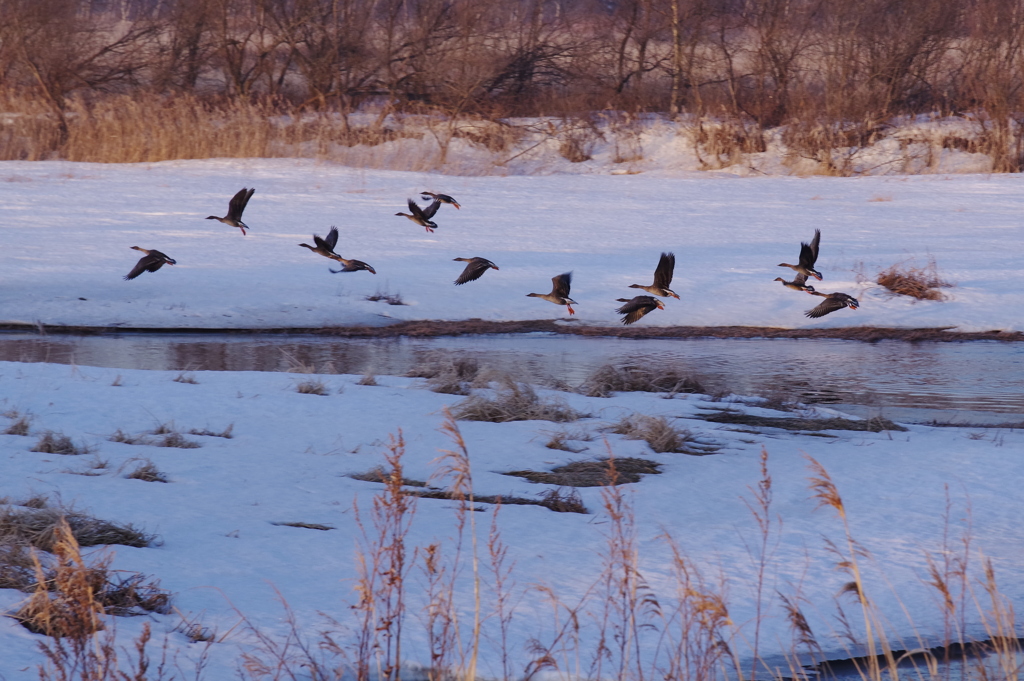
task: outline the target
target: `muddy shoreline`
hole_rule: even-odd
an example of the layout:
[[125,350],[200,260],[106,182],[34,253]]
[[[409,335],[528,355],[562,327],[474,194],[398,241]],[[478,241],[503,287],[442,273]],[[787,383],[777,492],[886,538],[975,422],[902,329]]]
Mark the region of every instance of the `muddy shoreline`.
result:
[[0,324],[0,331],[34,332],[43,335],[71,335],[166,334],[293,335],[303,334],[347,338],[425,337],[533,333],[541,332],[568,335],[637,339],[654,338],[658,339],[731,338],[832,339],[871,342],[894,340],[909,342],[960,342],[981,340],[1008,342],[1024,342],[1024,332],[995,330],[980,332],[960,332],[945,328],[848,327],[819,329],[792,329],[769,327],[730,326],[710,327],[683,326],[665,327],[622,327],[592,326],[558,320],[494,321],[473,319],[458,321],[410,321],[381,326],[357,326],[302,328],[135,328],[49,325],[39,324]]

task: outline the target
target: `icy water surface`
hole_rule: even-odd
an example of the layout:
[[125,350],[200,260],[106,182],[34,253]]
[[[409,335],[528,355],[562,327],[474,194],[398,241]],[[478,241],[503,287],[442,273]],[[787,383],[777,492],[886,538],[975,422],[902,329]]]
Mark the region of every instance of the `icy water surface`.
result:
[[602,364],[636,363],[654,367],[681,367],[699,377],[710,390],[798,399],[802,402],[835,405],[860,414],[884,408],[887,417],[912,421],[931,420],[939,409],[946,418],[955,418],[959,411],[972,412],[970,420],[1011,421],[1024,419],[1024,343],[876,342],[806,339],[626,339],[537,334],[415,338],[344,339],[305,335],[124,334],[78,337],[0,333],[0,360],[62,363],[132,369],[250,371],[288,371],[302,365],[324,372],[359,374],[403,375],[417,365],[443,358],[473,358],[483,365],[510,372],[519,379],[543,383],[555,380],[576,386]]

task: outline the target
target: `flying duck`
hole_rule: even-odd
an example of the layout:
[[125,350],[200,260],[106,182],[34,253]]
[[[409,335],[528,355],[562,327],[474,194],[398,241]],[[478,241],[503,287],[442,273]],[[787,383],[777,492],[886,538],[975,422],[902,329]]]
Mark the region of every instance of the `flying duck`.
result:
[[807,277],[805,274],[797,273],[793,281],[787,281],[780,277],[775,278],[773,281],[780,281],[785,287],[793,290],[806,292],[810,294],[816,293],[814,287],[806,284]]
[[537,297],[552,303],[559,305],[566,305],[571,316],[575,313],[571,305],[578,303],[569,297],[572,276],[572,272],[568,272],[556,276],[552,278],[552,292],[547,294],[528,293],[526,297]]
[[822,276],[818,271],[813,268],[818,256],[820,237],[820,230],[816,229],[814,237],[810,244],[801,242],[801,247],[798,264],[794,265],[786,263],[781,263],[777,266],[790,268],[806,277],[812,276],[818,280],[822,280]]
[[246,235],[246,229],[252,229],[240,219],[255,189],[248,189],[243,187],[232,198],[229,203],[228,213],[225,217],[209,216],[205,219],[213,219],[230,226],[240,228],[243,234]]
[[346,259],[334,252],[334,249],[337,243],[339,235],[337,228],[332,226],[326,238],[322,238],[316,234],[312,235],[316,247],[303,243],[298,246],[305,247],[313,252],[333,260],[340,262],[344,267],[339,270],[328,269],[333,273],[350,272],[354,271],[365,270],[375,274],[375,270],[369,265],[362,261],[351,259]]
[[816,295],[825,298],[819,305],[804,313],[807,318],[820,318],[832,312],[848,307],[854,310],[858,309],[859,303],[857,299],[845,293],[837,292],[828,294],[812,291],[812,295]]
[[416,204],[412,198],[407,200],[409,209],[411,214],[399,212],[394,215],[399,216],[403,216],[422,226],[424,226],[427,232],[433,232],[438,226],[431,219],[437,211],[442,202],[438,199],[434,199],[427,207],[422,208]]
[[137,246],[130,247],[146,254],[139,260],[135,266],[128,274],[124,276],[124,280],[132,280],[141,274],[146,271],[155,272],[161,268],[164,264],[175,265],[176,261],[165,254],[155,249],[149,250],[141,248]]
[[656,309],[664,309],[663,302],[652,296],[641,295],[630,299],[620,298],[616,301],[626,303],[615,311],[623,316],[622,322],[625,326],[637,321],[650,312]]
[[459,285],[479,279],[487,270],[491,268],[499,270],[498,266],[491,261],[482,257],[465,258],[459,257],[452,260],[459,261],[468,263],[462,273],[454,283]]
[[452,205],[457,209],[461,208],[459,203],[454,198],[449,195],[443,194],[439,194],[426,191],[422,191],[421,194],[424,199],[428,197],[442,203]]
[[641,289],[655,296],[666,297],[673,297],[679,300],[679,296],[669,288],[673,278],[675,263],[675,257],[673,253],[663,253],[662,253],[654,274],[654,283],[648,286],[633,284],[628,287]]

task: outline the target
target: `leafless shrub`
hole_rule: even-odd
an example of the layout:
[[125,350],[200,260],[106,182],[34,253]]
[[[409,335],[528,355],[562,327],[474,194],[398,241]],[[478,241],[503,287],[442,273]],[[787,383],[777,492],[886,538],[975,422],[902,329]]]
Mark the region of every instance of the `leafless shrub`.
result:
[[161,472],[152,461],[146,460],[141,463],[132,471],[125,475],[126,478],[140,480],[148,482],[157,482],[166,483],[170,480]]
[[939,275],[936,260],[932,256],[926,265],[920,266],[915,265],[910,261],[904,261],[896,264],[878,274],[876,282],[890,292],[893,296],[900,295],[910,296],[916,299],[940,301],[945,300],[945,295],[937,289],[952,287],[956,285],[944,279]]
[[187,384],[198,384],[198,382],[195,378],[193,373],[187,372],[181,372],[172,380],[175,382]]
[[456,419],[463,420],[496,422],[497,423],[524,420],[543,420],[557,422],[569,422],[578,420],[585,416],[567,405],[564,400],[558,399],[541,400],[531,386],[508,379],[496,389],[493,398],[480,395],[473,395],[454,406],[452,412]]
[[698,378],[679,367],[652,367],[644,365],[616,365],[606,364],[594,371],[581,386],[580,392],[590,397],[608,397],[614,392],[663,392],[671,394],[682,393],[706,393],[707,391]]
[[752,123],[741,118],[720,118],[712,119],[700,117],[694,121],[691,130],[694,150],[703,169],[714,170],[738,164],[749,154],[765,151],[766,146],[762,130]]
[[329,394],[325,384],[319,379],[308,379],[298,383],[296,387],[296,391],[302,394],[310,394],[322,396],[325,396]]
[[559,154],[564,158],[572,163],[581,163],[591,159],[594,148],[598,142],[603,139],[603,135],[593,122],[587,119],[564,120],[557,134],[559,141]]
[[11,410],[3,415],[13,421],[4,429],[3,434],[12,435],[25,436],[29,435],[30,430],[31,416],[27,414],[22,414],[16,410]]
[[638,414],[633,414],[625,417],[612,427],[612,432],[623,435],[629,439],[645,440],[654,452],[661,453],[671,452],[692,454],[705,452],[698,452],[691,432],[685,429],[677,428],[671,425],[668,419],[664,417],[654,417]]
[[51,431],[46,431],[39,439],[30,451],[50,454],[73,455],[80,455],[89,453],[92,449],[83,445],[76,445],[69,436]]

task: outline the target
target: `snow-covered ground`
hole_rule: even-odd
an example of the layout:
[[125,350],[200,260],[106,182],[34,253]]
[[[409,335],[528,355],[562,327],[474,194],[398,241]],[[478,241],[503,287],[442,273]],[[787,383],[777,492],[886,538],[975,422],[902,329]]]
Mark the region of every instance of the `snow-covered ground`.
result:
[[[204,649],[177,630],[185,616],[224,637],[210,648],[206,680],[234,678],[240,653],[256,644],[251,628],[238,624],[242,615],[269,637],[287,631],[277,592],[288,602],[303,633],[313,640],[326,625],[319,612],[341,620],[337,641],[351,643],[358,531],[352,503],[366,513],[381,485],[346,477],[378,467],[388,435],[405,434],[405,477],[424,480],[438,470],[434,460],[453,443],[440,431],[444,408],[464,398],[427,391],[423,379],[378,377],[379,386],[358,385],[358,376],[322,375],[328,395],[299,394],[295,387],[310,376],[273,373],[194,372],[195,383],[176,382],[179,373],[38,364],[1,363],[0,409],[31,415],[30,436],[0,435],[0,496],[18,499],[42,493],[103,519],[133,524],[161,537],[160,547],[89,549],[88,554],[116,551],[114,568],[151,574],[173,593],[174,614],[117,620],[119,642],[127,646],[147,620],[186,672]],[[606,456],[605,438],[617,457],[640,456],[662,463],[662,472],[623,488],[635,514],[640,573],[667,613],[676,594],[666,533],[705,575],[709,589],[725,595],[735,636],[729,642],[741,655],[752,641],[759,537],[748,505],[759,478],[759,454],[766,447],[774,495],[761,635],[762,652],[773,656],[790,649],[791,637],[775,592],[799,597],[810,624],[826,650],[842,656],[833,600],[847,579],[826,541],[845,547],[841,525],[831,509],[817,509],[809,486],[808,454],[832,475],[846,505],[852,535],[871,555],[862,559],[868,593],[903,646],[916,647],[915,632],[933,643],[943,630],[934,589],[926,585],[927,552],[939,557],[944,529],[954,557],[962,534],[970,535],[972,568],[980,568],[980,552],[992,560],[1002,593],[1019,609],[1024,602],[1024,529],[1020,522],[1019,481],[1024,430],[912,427],[903,432],[827,432],[834,437],[707,423],[696,416],[727,405],[749,414],[788,416],[740,403],[711,402],[704,396],[625,393],[604,399],[540,390],[543,399],[561,399],[591,417],[566,425],[535,421],[504,423],[459,422],[472,459],[474,493],[534,497],[546,487],[501,474],[514,469],[547,470],[562,463]],[[537,506],[503,506],[496,519],[514,565],[512,591],[518,601],[507,648],[516,678],[532,658],[526,643],[533,638],[548,646],[554,638],[551,604],[540,587],[549,587],[563,605],[574,606],[599,577],[610,526],[597,487],[579,490],[590,514],[556,513]],[[719,450],[715,455],[653,454],[645,443],[606,432],[607,425],[632,412],[669,418]],[[0,679],[35,678],[39,639],[10,618],[0,618]],[[410,547],[442,542],[451,557],[455,502],[420,499],[409,538]],[[403,651],[410,664],[427,661],[422,623],[423,577],[418,567],[410,572],[409,614]],[[111,442],[114,432],[137,435],[149,431],[168,423],[202,447],[181,449]],[[595,596],[583,606],[577,656],[584,672],[594,652],[602,599]],[[30,452],[45,430],[59,431],[94,451],[78,457]],[[483,678],[501,677],[496,620],[485,621],[480,671]],[[165,484],[124,478],[145,458],[171,480]],[[577,438],[578,454],[544,447],[552,433],[566,430]],[[473,604],[468,565],[455,593],[465,618]],[[655,662],[660,631],[645,630],[641,652],[645,665]],[[986,636],[971,605],[965,615],[970,636]],[[24,594],[2,589],[0,607],[12,609]],[[336,528],[325,532],[274,524],[286,522],[318,523]],[[233,425],[232,439],[186,434],[193,429],[219,432]],[[485,569],[484,610],[490,612],[493,595]],[[485,534],[491,515],[479,513],[478,532]],[[857,631],[857,608],[842,596]]]
[[[252,159],[185,161],[132,165],[0,162],[0,284],[4,293],[0,321],[130,327],[310,327],[423,319],[511,320],[566,317],[566,310],[524,294],[550,291],[550,277],[571,270],[579,322],[598,325],[618,324],[615,299],[639,293],[628,284],[649,284],[661,251],[673,251],[678,259],[673,289],[682,297],[638,322],[643,325],[686,325],[955,327],[962,330],[1020,329],[1024,313],[1024,270],[1022,266],[1024,178],[1018,175],[939,175],[844,178],[751,177],[663,170],[631,175],[449,176],[357,169],[309,161]],[[774,278],[794,274],[777,263],[796,261],[800,242],[810,240],[816,227],[822,230],[819,291],[843,291],[859,298],[863,307],[808,321],[802,314],[820,300],[782,287]],[[890,298],[871,282],[879,271],[902,261],[924,266],[933,257],[942,277],[956,284],[942,303]],[[333,225],[340,229],[339,254],[371,263],[378,273],[329,274],[330,261],[296,246]],[[395,214],[422,189],[455,195],[464,208],[441,207],[433,235]],[[243,217],[252,228],[250,236],[204,217],[225,214],[228,198],[244,185],[257,189]],[[129,282],[121,279],[137,262],[136,246],[161,250],[179,263]],[[463,268],[453,257],[486,256],[502,268],[462,287],[451,285]],[[405,306],[365,300],[376,293],[399,295]]]

